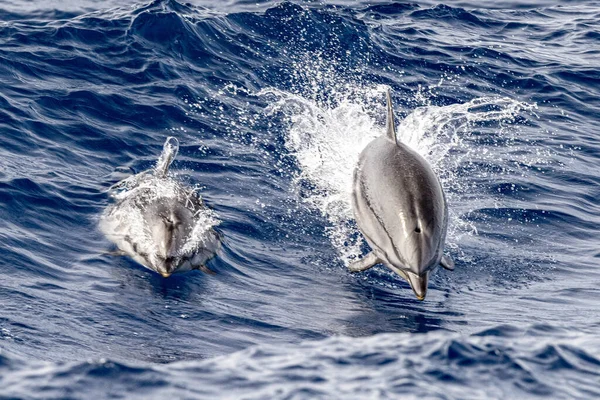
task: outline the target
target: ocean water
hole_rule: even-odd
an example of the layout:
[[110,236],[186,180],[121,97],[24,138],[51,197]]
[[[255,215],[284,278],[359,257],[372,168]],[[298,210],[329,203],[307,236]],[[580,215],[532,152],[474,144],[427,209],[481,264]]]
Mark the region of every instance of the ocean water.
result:
[[[205,1],[50,1],[0,0],[0,399],[177,398],[276,399],[388,398],[465,399],[516,398],[588,399],[600,396],[600,136],[600,1],[416,1]],[[420,303],[402,279],[381,266],[357,275],[347,272],[346,264],[368,250],[354,223],[349,198],[352,170],[362,147],[384,131],[385,89],[392,89],[400,139],[421,153],[439,175],[448,198],[450,219],[446,250],[456,261],[455,272],[438,270],[431,279],[427,299]],[[224,244],[209,266],[216,275],[194,271],[165,278],[113,252],[114,248],[98,229],[99,218],[111,202],[110,187],[124,177],[153,167],[167,136],[176,136],[181,144],[170,178],[197,188],[217,217]]]

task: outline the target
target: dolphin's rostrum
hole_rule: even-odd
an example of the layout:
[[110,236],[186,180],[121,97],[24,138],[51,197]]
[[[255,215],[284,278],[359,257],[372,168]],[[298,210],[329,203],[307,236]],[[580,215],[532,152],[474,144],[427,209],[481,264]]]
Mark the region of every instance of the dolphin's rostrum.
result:
[[212,228],[219,222],[194,189],[187,187],[167,176],[169,168],[177,154],[179,145],[176,138],[168,137],[164,145],[163,151],[153,171],[146,171],[124,180],[110,188],[117,202],[108,207],[100,221],[100,227],[109,240],[115,243],[122,253],[130,256],[142,265],[167,277],[176,272],[198,269],[208,273],[212,272],[204,264],[213,257],[220,246],[219,234]]
[[451,258],[442,254],[446,235],[448,214],[446,199],[439,180],[429,164],[424,158],[397,139],[391,97],[388,89],[387,96],[387,121],[386,134],[373,140],[360,154],[359,161],[354,173],[352,203],[357,224],[371,248],[371,252],[361,259],[350,264],[349,269],[353,272],[365,271],[380,262],[407,280],[419,300],[423,300],[426,296],[429,274],[440,264],[448,270],[454,270],[454,264]]

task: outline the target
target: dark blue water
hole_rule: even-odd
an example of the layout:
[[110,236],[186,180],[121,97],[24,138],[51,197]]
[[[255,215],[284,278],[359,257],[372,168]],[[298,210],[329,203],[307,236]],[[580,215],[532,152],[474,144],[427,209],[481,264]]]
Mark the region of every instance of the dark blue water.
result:
[[[298,2],[198,1],[194,5],[162,0],[149,3],[0,1],[0,373],[0,398],[395,398],[592,398],[600,396],[600,204],[600,69],[600,2],[594,1],[399,3],[379,1]],[[351,215],[348,184],[357,155],[370,139],[383,132],[385,87],[392,87],[401,138],[428,158],[443,182],[451,211],[447,250],[456,260],[455,272],[439,271],[431,279],[427,300],[418,302],[403,279],[380,267],[355,276],[347,272],[345,263],[366,250]],[[172,169],[177,180],[202,187],[201,194],[218,215],[224,247],[210,264],[214,277],[195,271],[165,279],[127,258],[111,255],[113,248],[98,229],[98,220],[110,202],[109,187],[130,173],[152,168],[167,136],[177,136],[182,146]]]

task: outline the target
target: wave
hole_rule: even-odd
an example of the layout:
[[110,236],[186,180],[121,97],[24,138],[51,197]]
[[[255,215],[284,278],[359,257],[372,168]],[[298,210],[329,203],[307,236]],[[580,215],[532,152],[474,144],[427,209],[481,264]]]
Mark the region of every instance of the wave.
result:
[[13,355],[3,354],[0,359],[4,395],[32,398],[88,398],[92,395],[107,398],[127,393],[127,398],[139,398],[173,396],[224,398],[267,398],[276,399],[299,398],[383,398],[398,396],[405,398],[546,398],[551,395],[554,399],[592,398],[600,395],[600,390],[592,382],[600,377],[600,341],[592,334],[575,333],[538,324],[525,329],[499,325],[468,337],[446,332],[433,332],[426,334],[381,334],[366,338],[333,337],[320,341],[281,346],[259,345],[233,354],[200,361],[180,362],[161,365],[101,359],[93,361],[56,364],[25,361]]
[[[170,0],[124,6],[115,2],[38,4],[18,0],[0,5],[0,230],[3,278],[0,289],[1,386],[13,397],[82,397],[87,385],[99,394],[114,383],[116,392],[200,397],[220,391],[222,397],[264,396],[335,397],[337,391],[351,397],[423,394],[427,397],[594,397],[598,344],[593,337],[598,304],[597,233],[600,228],[597,122],[599,112],[595,44],[598,16],[593,4],[517,1],[495,6],[464,1],[447,5],[430,2],[408,3],[336,1],[331,3],[226,1],[185,4]],[[451,212],[448,248],[458,263],[454,272],[440,271],[432,278],[427,302],[416,302],[400,278],[378,267],[356,276],[348,273],[343,263],[365,251],[346,198],[356,156],[371,138],[381,134],[384,121],[383,89],[392,88],[401,138],[427,158],[443,181]],[[191,272],[166,280],[126,259],[107,256],[110,246],[96,227],[110,201],[109,188],[125,176],[151,168],[166,136],[175,136],[182,142],[174,179],[191,188],[201,184],[203,197],[218,213],[224,240],[221,254],[210,262],[216,276],[207,277]]]

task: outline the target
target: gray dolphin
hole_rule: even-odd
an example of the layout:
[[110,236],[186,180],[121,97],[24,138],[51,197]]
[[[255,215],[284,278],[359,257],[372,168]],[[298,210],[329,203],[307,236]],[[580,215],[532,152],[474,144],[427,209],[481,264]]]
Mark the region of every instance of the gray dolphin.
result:
[[373,251],[348,266],[351,272],[365,271],[377,264],[382,263],[408,281],[418,299],[423,300],[426,296],[429,274],[440,265],[449,270],[454,270],[454,263],[450,257],[442,254],[446,235],[448,215],[446,199],[441,184],[428,162],[416,152],[397,140],[391,96],[388,89],[387,96],[387,123],[386,134],[371,141],[360,155],[358,164],[354,173],[352,203],[355,217],[359,228]]
[[208,273],[213,273],[204,264],[213,257],[220,246],[220,235],[211,227],[218,222],[212,213],[195,191],[167,177],[168,170],[178,151],[178,140],[170,136],[166,141],[161,155],[154,170],[141,173],[124,180],[113,186],[112,190],[122,192],[114,196],[119,200],[106,210],[100,221],[100,227],[110,241],[116,244],[123,255],[128,255],[144,266],[167,277],[176,272],[198,269]]

